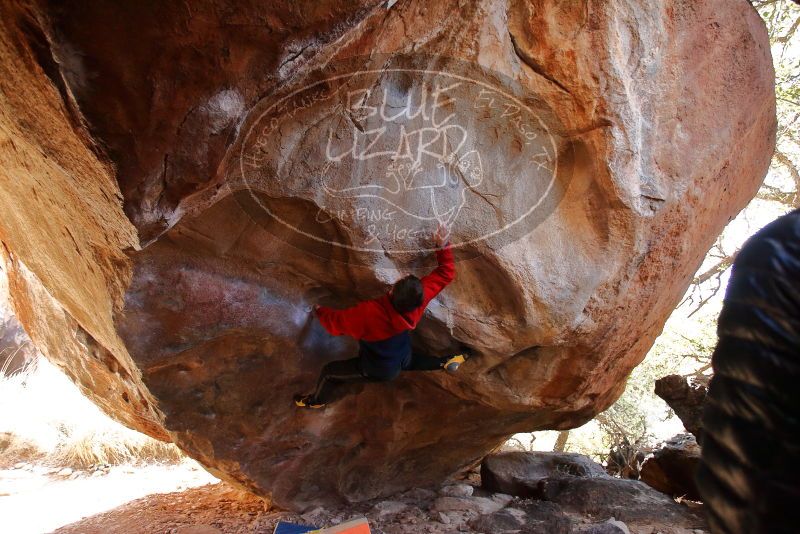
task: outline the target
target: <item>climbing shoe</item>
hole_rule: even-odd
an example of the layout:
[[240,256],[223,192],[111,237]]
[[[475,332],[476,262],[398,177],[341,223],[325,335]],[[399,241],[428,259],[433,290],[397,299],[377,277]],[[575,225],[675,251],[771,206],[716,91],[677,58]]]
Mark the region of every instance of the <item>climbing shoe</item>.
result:
[[319,409],[325,406],[325,404],[313,400],[311,395],[296,395],[294,398],[295,405],[298,407],[304,408]]
[[449,358],[443,365],[444,369],[449,372],[453,372],[457,371],[461,364],[466,360],[468,356],[464,354],[459,354]]

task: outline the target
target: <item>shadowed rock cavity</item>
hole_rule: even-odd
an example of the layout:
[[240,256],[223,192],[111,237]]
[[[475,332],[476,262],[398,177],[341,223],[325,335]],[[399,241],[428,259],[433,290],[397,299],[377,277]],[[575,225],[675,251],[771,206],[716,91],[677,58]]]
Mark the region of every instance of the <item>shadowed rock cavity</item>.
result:
[[[0,5],[0,187],[0,238],[15,310],[37,345],[111,415],[132,427],[174,442],[214,472],[286,507],[359,500],[433,482],[477,460],[513,432],[578,426],[617,399],[628,373],[642,359],[721,228],[755,193],[771,157],[775,128],[773,76],[766,29],[748,2],[555,2],[435,1],[398,3],[341,1],[259,4],[214,0],[177,4],[42,2]],[[414,338],[418,348],[440,354],[464,345],[477,352],[457,373],[408,373],[393,383],[358,385],[325,411],[296,412],[291,395],[310,388],[324,362],[354,355],[355,341],[328,337],[308,314],[313,303],[342,306],[379,295],[405,272],[424,273],[433,267],[429,236],[439,220],[450,224],[457,255],[457,280],[432,303]]]

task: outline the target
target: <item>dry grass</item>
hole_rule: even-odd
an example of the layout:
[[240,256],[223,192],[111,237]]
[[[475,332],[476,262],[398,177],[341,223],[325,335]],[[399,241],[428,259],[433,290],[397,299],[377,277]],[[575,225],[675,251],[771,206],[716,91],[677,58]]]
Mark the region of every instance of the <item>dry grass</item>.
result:
[[173,463],[177,463],[182,460],[183,454],[176,446],[155,440],[143,434],[123,435],[118,432],[90,432],[81,435],[72,436],[70,440],[59,448],[52,457],[52,461],[59,465],[83,468],[100,463],[113,465],[139,461]]
[[158,441],[115,422],[81,394],[77,387],[58,369],[41,357],[10,376],[0,376],[0,467],[6,467],[20,461],[40,463],[55,466],[66,466],[79,469],[98,464],[151,463],[178,463],[185,457],[175,445]]
[[7,467],[21,461],[32,463],[41,463],[47,455],[33,443],[10,432],[2,432],[0,435],[0,468]]

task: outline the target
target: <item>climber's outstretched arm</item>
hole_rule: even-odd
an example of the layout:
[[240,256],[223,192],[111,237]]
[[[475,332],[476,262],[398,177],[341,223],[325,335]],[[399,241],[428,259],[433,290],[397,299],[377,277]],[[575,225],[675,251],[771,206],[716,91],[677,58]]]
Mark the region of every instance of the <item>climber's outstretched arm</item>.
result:
[[322,306],[315,306],[314,310],[318,319],[327,332],[334,336],[347,335],[358,339],[362,338],[365,325],[365,319],[368,315],[368,308],[374,304],[370,301],[366,301],[349,308],[340,310]]
[[423,287],[423,307],[425,306],[455,278],[455,268],[454,257],[447,236],[447,228],[441,225],[434,236],[437,246],[436,255],[438,263],[437,268],[429,274],[421,279]]

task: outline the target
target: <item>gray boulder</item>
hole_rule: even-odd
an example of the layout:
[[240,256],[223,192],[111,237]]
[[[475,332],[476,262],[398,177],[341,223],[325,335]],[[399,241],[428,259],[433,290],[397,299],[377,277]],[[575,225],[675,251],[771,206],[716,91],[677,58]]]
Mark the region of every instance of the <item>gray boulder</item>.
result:
[[572,453],[542,452],[522,452],[514,451],[490,455],[484,458],[481,467],[482,486],[489,491],[504,493],[521,497],[537,497],[540,493],[538,488],[540,481],[549,478],[567,476],[575,477],[608,478],[602,466],[583,455]]
[[542,499],[559,504],[566,512],[602,518],[615,518],[629,524],[665,524],[690,530],[705,527],[705,521],[702,515],[676,502],[671,498],[653,489],[639,481],[611,478],[596,478],[562,477],[543,480],[540,485]]

